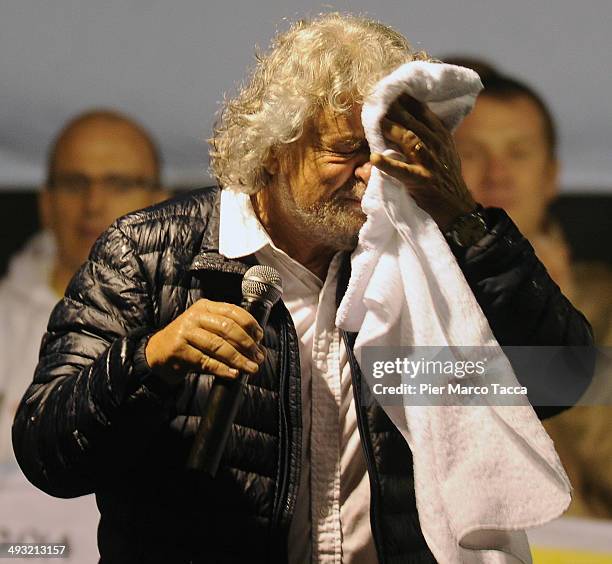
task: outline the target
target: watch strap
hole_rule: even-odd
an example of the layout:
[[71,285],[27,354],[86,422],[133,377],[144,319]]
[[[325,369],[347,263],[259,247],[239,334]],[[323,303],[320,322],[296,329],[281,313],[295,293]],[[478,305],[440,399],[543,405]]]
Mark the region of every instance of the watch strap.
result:
[[482,207],[479,203],[476,208],[470,212],[462,215],[455,219],[448,230],[444,234],[449,244],[464,249],[473,245],[485,236],[489,230],[487,224]]

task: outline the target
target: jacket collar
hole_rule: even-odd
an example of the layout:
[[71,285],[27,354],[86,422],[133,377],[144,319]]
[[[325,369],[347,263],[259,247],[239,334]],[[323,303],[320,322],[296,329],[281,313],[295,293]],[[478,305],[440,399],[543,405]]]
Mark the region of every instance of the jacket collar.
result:
[[[205,271],[213,271],[243,275],[251,266],[259,264],[254,254],[236,258],[229,258],[219,253],[219,236],[221,189],[215,186],[210,188],[210,211],[207,226],[204,232],[200,251],[193,259],[190,266],[190,272]],[[342,265],[340,269],[336,297],[336,306],[338,306],[347,288],[351,270],[350,253],[345,253],[342,259]]]
[[226,257],[219,253],[220,200],[221,194],[221,189],[216,186],[210,189],[209,201],[210,209],[208,217],[208,222],[202,238],[202,244],[199,252],[192,261],[189,269],[191,272],[200,271],[213,271],[243,275],[250,267],[258,263],[254,254],[243,257],[232,259]]

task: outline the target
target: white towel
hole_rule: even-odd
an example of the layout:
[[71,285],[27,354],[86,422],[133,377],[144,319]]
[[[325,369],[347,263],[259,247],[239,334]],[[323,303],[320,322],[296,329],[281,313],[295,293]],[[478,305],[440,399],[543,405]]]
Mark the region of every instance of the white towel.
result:
[[[409,444],[413,454],[417,506],[424,537],[439,563],[475,563],[532,562],[524,529],[557,518],[570,504],[570,484],[549,438],[526,399],[518,406],[471,405],[469,397],[462,406],[382,406]],[[442,234],[432,218],[419,208],[400,183],[374,168],[361,204],[368,218],[359,235],[359,243],[352,256],[352,271],[349,285],[337,313],[336,324],[347,331],[359,331],[354,348],[360,363],[363,346],[494,346],[494,358],[488,358],[486,377],[505,385],[518,385],[510,364],[499,347],[484,316]],[[380,130],[380,121],[398,95],[403,91],[428,104],[450,130],[457,126],[471,108],[482,86],[475,72],[454,65],[414,62],[404,65],[379,82],[363,106],[362,121],[371,150],[382,153],[390,149]]]

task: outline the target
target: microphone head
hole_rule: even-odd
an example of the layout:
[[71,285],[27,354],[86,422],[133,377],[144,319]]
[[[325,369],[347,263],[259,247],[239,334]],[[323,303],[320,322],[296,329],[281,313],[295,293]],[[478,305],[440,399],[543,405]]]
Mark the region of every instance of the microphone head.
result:
[[243,278],[242,285],[242,293],[244,298],[269,302],[272,305],[276,303],[282,294],[282,283],[281,278],[277,270],[269,266],[263,265],[255,265],[247,270]]

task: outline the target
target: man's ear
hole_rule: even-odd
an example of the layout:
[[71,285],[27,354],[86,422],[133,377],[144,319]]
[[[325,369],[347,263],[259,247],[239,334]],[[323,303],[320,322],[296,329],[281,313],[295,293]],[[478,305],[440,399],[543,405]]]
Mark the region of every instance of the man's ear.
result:
[[164,201],[171,197],[172,193],[168,189],[166,186],[160,185],[151,195],[151,205],[156,204]]
[[551,158],[547,166],[548,167],[545,180],[545,185],[543,188],[549,202],[553,200],[558,195],[559,185],[560,166],[559,161],[555,158]]
[[273,176],[277,174],[279,169],[279,160],[275,150],[271,149],[268,154],[263,163],[264,168],[268,174],[268,175]]
[[51,195],[47,186],[42,186],[39,192],[37,200],[38,208],[39,219],[42,229],[51,229],[51,204]]

